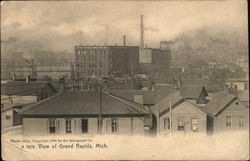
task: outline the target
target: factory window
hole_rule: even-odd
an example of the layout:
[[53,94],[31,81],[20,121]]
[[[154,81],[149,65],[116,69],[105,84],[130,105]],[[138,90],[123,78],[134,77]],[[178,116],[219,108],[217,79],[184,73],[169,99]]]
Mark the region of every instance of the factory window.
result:
[[86,52],[88,51],[84,50],[84,54],[88,53]]
[[226,116],[226,127],[232,127],[232,116]]
[[95,61],[97,61],[97,57],[95,57]]
[[86,59],[86,57],[84,57],[84,62]]
[[72,129],[71,122],[73,120],[69,119],[66,119],[66,133],[72,133]]
[[79,50],[78,50],[78,54],[79,56],[81,51]]
[[83,67],[81,64],[81,69]]

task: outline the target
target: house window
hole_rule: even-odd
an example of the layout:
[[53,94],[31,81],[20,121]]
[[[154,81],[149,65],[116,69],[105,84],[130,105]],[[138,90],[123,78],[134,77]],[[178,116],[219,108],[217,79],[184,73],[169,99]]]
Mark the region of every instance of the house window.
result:
[[82,119],[82,133],[88,133],[88,119]]
[[184,129],[184,118],[178,118],[178,131],[183,131]]
[[67,119],[66,120],[66,133],[72,133],[72,129],[71,122],[73,120]]
[[49,122],[49,133],[55,133],[56,131],[56,125],[55,124],[56,120],[54,119],[50,119]]
[[244,127],[245,120],[244,116],[240,116],[239,119],[239,127]]
[[170,118],[164,118],[164,130],[170,130]]
[[191,130],[196,132],[197,130],[198,132],[198,119],[196,118],[192,118],[191,121]]
[[112,132],[112,133],[116,133],[118,130],[118,119],[113,119],[111,120],[112,128],[111,126],[112,130],[111,128]]
[[226,116],[226,127],[232,127],[232,116]]

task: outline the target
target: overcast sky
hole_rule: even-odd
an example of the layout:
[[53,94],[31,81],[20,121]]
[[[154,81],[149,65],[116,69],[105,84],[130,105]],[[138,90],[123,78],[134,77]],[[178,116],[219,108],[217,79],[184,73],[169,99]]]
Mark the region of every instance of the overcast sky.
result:
[[183,32],[200,28],[205,26],[215,30],[226,30],[247,31],[247,5],[246,1],[234,0],[232,1],[159,1],[155,2],[151,1],[128,1],[124,2],[120,1],[110,1],[106,2],[100,1],[75,1],[71,2],[47,1],[43,2],[35,1],[33,2],[29,1],[19,2],[15,1],[2,3],[1,18],[1,29],[2,39],[8,39],[9,36],[17,37],[22,40],[31,41],[40,43],[50,49],[58,51],[73,51],[74,46],[79,44],[86,45],[103,45],[105,41],[105,25],[108,24],[108,39],[109,45],[122,44],[122,35],[127,35],[127,45],[139,45],[139,15],[144,14],[145,36],[145,43],[153,47],[158,47],[161,40],[171,40]]

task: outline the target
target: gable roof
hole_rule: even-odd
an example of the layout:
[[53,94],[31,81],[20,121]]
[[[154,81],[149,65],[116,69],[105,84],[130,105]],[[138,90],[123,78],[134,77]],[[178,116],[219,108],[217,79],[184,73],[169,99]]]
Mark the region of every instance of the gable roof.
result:
[[[22,112],[22,115],[27,116],[51,116],[55,115],[59,116],[81,115],[89,115],[98,116],[100,107],[99,102],[99,93],[96,91],[69,91],[56,96],[53,98],[36,105],[29,109]],[[127,101],[123,99],[117,98],[107,93],[102,93],[102,115],[142,115],[150,113],[145,108],[139,104],[132,102]]]
[[214,116],[218,115],[222,110],[223,110],[236,99],[236,97],[230,94],[216,93],[212,93],[211,95],[211,99],[203,108],[204,111]]
[[180,88],[180,93],[184,98],[191,99],[198,99],[201,94],[201,92],[205,92],[205,95],[208,96],[206,89],[205,90],[204,86],[198,85],[182,85]]
[[121,98],[123,98],[127,100],[134,101],[134,95],[143,95],[143,104],[152,105],[156,104],[158,102],[166,97],[175,91],[175,90],[174,86],[170,85],[162,84],[157,84],[154,91],[148,90],[149,91],[139,90],[128,90],[108,91],[112,94]]
[[125,90],[111,91],[110,89],[109,93],[115,96],[125,99],[125,100],[134,101],[134,95],[143,95],[143,100],[144,104],[154,104],[154,96],[152,91],[135,90]]
[[31,82],[27,83],[22,81],[10,81],[5,84],[1,84],[1,95],[20,95],[25,96],[29,95],[36,94],[37,91],[47,88],[50,88],[52,91],[57,92],[56,90],[50,83],[46,82]]
[[160,115],[162,115],[167,112],[169,111],[170,107],[170,98],[171,100],[171,104],[172,108],[173,108],[180,103],[186,100],[180,95],[180,92],[177,92],[173,94],[172,95],[167,97],[159,102],[157,105],[153,106],[153,108],[151,108],[151,112],[153,112],[156,116],[159,112]]

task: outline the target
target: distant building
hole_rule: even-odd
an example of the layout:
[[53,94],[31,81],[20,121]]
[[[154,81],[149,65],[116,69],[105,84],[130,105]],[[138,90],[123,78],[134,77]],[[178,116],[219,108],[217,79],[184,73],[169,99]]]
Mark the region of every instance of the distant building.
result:
[[106,77],[110,75],[120,74],[123,75],[125,74],[130,75],[141,73],[147,74],[154,73],[162,73],[166,72],[170,67],[170,50],[160,49],[145,48],[144,51],[139,53],[139,47],[135,46],[75,46],[75,60],[76,74],[76,78],[81,78],[102,77]]
[[159,49],[145,48],[143,53],[140,53],[139,58],[139,72],[141,73],[150,74],[157,73],[161,73],[161,74],[165,73],[170,69],[171,63],[171,55],[170,50],[163,49]]
[[102,77],[106,77],[112,74],[120,73],[123,74],[130,74],[137,73],[138,63],[138,56],[139,48],[135,46],[76,46],[75,49],[75,58],[76,74],[76,78],[81,78]]
[[10,81],[4,84],[1,84],[1,95],[4,95],[12,97],[13,95],[15,98],[16,94],[18,96],[35,96],[37,97],[37,101],[50,97],[56,94],[57,92],[57,91],[50,83],[46,82],[42,82],[32,81],[28,82],[22,81]]
[[[100,97],[99,93],[95,91],[83,92],[85,91],[73,91],[69,92],[66,92],[46,100],[29,108],[21,113],[23,117],[23,136],[42,135],[66,135],[70,134],[79,135],[96,135],[101,132],[98,131],[99,127],[100,102],[98,101]],[[107,93],[102,93],[101,113],[102,123],[101,134],[108,134],[131,135],[144,135],[148,133],[148,129],[151,125],[150,116],[150,112],[140,104],[117,97]]]

